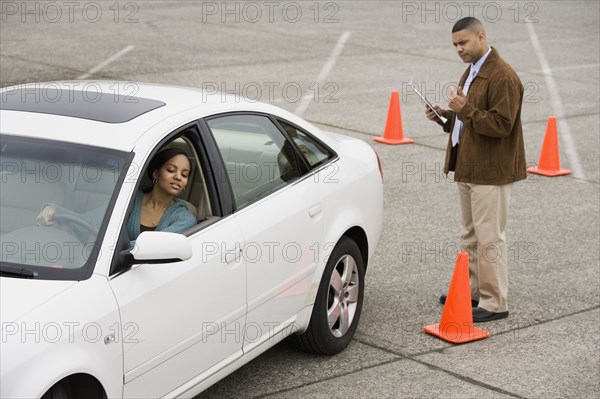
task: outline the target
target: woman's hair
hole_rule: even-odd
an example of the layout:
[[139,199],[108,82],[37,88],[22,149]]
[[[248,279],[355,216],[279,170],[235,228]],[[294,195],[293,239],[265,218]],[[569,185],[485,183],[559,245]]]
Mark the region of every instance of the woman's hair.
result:
[[[158,170],[169,160],[174,157],[178,155],[184,155],[189,160],[187,154],[184,150],[176,148],[169,148],[162,150],[155,155],[150,162],[147,171],[147,175],[152,182],[153,178],[153,173]],[[151,186],[143,190],[144,194],[145,193],[152,191],[152,184]]]

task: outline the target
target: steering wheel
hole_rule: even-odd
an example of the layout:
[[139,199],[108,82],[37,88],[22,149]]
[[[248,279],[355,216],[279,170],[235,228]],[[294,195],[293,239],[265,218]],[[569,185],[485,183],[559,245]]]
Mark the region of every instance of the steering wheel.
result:
[[72,222],[84,228],[88,231],[95,237],[97,236],[99,232],[98,228],[95,227],[91,224],[85,220],[79,217],[74,215],[62,214],[56,215],[52,215],[54,220],[59,222],[61,221]]

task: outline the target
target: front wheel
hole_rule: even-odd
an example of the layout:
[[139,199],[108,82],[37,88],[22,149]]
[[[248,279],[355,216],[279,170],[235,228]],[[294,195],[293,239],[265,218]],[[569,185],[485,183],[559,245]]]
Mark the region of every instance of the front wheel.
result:
[[327,263],[318,291],[308,329],[302,334],[294,337],[296,345],[301,349],[310,352],[328,355],[336,354],[346,348],[355,333],[359,320],[362,307],[364,291],[364,262],[358,245],[351,239],[343,236],[334,249]]
[[73,396],[70,384],[64,380],[56,384],[47,391],[40,399],[69,399],[73,398]]

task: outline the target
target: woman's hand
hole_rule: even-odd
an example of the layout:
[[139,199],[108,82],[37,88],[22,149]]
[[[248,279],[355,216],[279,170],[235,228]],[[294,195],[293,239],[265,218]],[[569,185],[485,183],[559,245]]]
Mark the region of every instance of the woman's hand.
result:
[[45,206],[39,214],[36,219],[36,221],[38,226],[49,226],[53,224],[54,224],[53,217],[54,219],[55,210],[53,207],[49,206]]

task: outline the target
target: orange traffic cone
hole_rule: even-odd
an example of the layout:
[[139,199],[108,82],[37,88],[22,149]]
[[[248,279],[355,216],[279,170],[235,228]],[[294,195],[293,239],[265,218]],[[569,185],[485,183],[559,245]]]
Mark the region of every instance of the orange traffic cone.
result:
[[440,323],[423,327],[426,332],[453,343],[463,343],[485,338],[490,337],[490,332],[473,326],[470,285],[469,276],[468,253],[462,250],[458,255],[454,271]]
[[531,173],[547,176],[554,176],[567,175],[572,173],[571,170],[560,168],[558,141],[557,125],[555,116],[549,116],[545,136],[538,166],[528,168],[527,171]]
[[385,128],[383,137],[374,137],[375,141],[387,144],[407,144],[414,143],[414,140],[408,138],[404,138],[403,135],[401,116],[400,104],[398,91],[392,91]]

